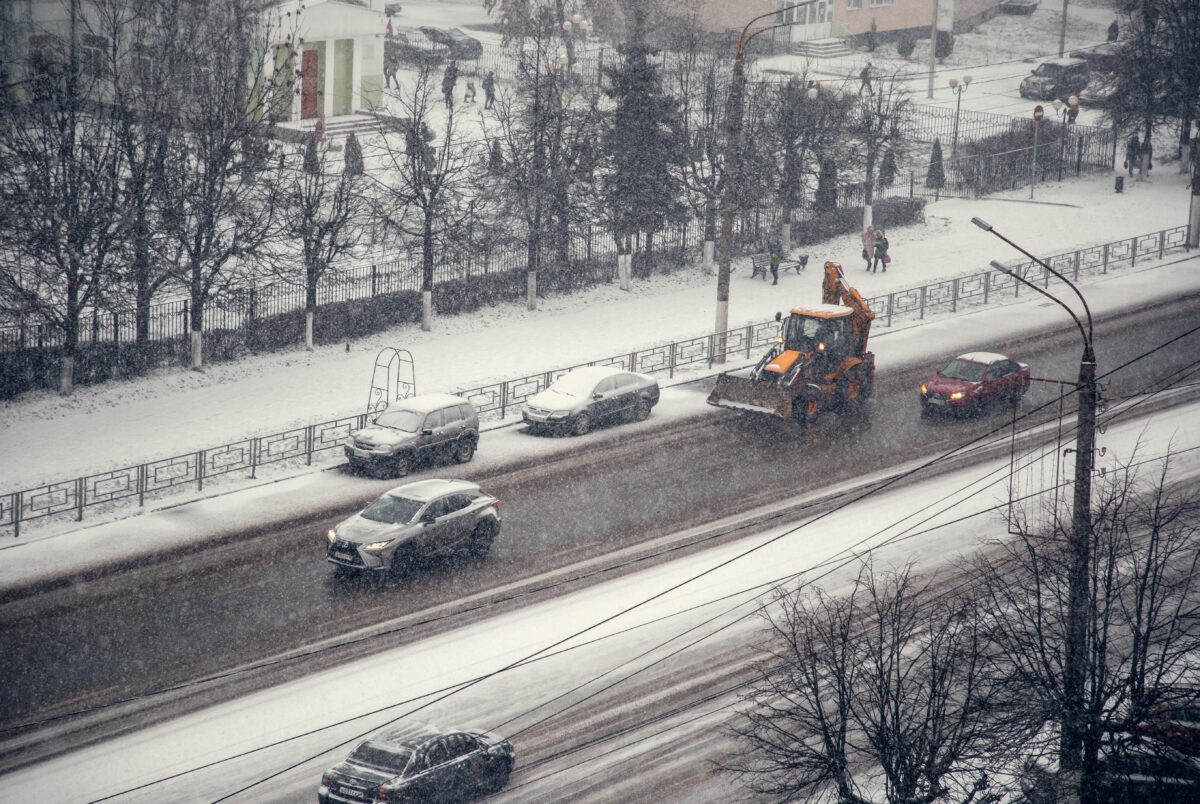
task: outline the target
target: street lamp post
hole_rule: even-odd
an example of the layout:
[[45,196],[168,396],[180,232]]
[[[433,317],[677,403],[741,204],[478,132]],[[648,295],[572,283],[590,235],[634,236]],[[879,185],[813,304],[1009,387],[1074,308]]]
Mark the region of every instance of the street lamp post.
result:
[[964,75],[961,83],[955,78],[949,79],[949,85],[956,97],[956,107],[954,120],[952,144],[952,157],[957,157],[957,145],[959,133],[959,122],[961,103],[961,96],[968,88],[972,80],[972,76],[968,75]]
[[819,0],[805,0],[757,16],[748,21],[737,38],[726,121],[726,151],[724,159],[724,185],[722,201],[720,242],[718,249],[718,267],[717,300],[713,362],[720,365],[725,362],[726,333],[728,329],[728,313],[734,207],[743,112],[745,79],[744,68],[745,51],[750,40],[762,32],[782,27],[789,23],[773,25],[751,31],[751,27],[760,20],[784,14],[795,9],[815,4]]
[[1079,401],[1075,455],[1075,479],[1070,546],[1071,554],[1068,575],[1068,603],[1066,644],[1064,648],[1064,695],[1059,754],[1060,769],[1069,774],[1076,774],[1082,766],[1082,752],[1085,727],[1084,688],[1088,663],[1087,656],[1088,599],[1090,548],[1092,539],[1091,504],[1091,480],[1094,462],[1096,415],[1098,396],[1096,384],[1096,360],[1093,345],[1093,319],[1085,298],[1076,286],[1057,270],[1004,236],[977,216],[971,222],[997,237],[1037,263],[1068,286],[1081,301],[1087,321],[1086,328],[1074,311],[1056,296],[995,262],[992,266],[1048,297],[1066,310],[1078,327],[1083,341],[1078,383]]

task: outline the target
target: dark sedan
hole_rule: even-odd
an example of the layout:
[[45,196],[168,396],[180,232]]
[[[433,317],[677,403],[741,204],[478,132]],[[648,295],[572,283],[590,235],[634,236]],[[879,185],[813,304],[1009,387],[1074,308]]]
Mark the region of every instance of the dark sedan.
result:
[[596,424],[618,421],[641,421],[646,419],[659,399],[660,391],[657,381],[650,376],[609,366],[589,366],[576,369],[559,378],[545,390],[528,398],[522,408],[523,420],[531,432],[547,429],[568,432],[575,435],[585,434]]
[[391,727],[361,743],[346,759],[323,774],[318,792],[318,804],[332,804],[378,802],[461,802],[494,793],[506,785],[515,760],[514,749],[507,739],[482,730],[442,730],[416,721],[407,721]]
[[479,59],[482,55],[483,49],[481,41],[470,36],[458,28],[439,28],[431,26],[423,26],[419,29],[433,41],[445,46],[449,50],[451,58],[462,60],[472,60]]
[[1029,366],[1000,354],[984,352],[962,354],[952,360],[934,376],[920,385],[920,398],[923,416],[940,411],[947,411],[962,416],[978,414],[988,404],[997,400],[1006,400],[1014,403],[1025,394],[1032,382]]

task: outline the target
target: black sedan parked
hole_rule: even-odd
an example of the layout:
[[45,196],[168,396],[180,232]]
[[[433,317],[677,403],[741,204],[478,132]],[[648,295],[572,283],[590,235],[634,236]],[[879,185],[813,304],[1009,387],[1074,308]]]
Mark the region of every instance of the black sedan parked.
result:
[[657,381],[650,376],[610,366],[588,366],[576,369],[560,377],[545,390],[527,398],[522,409],[523,420],[531,432],[554,430],[580,435],[587,433],[594,424],[617,421],[641,421],[646,419],[659,399],[660,391]]

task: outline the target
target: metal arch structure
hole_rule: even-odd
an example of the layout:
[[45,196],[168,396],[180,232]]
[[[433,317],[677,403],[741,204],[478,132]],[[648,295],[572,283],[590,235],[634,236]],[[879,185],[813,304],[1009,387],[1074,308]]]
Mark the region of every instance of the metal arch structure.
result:
[[415,395],[416,391],[415,376],[415,363],[409,350],[390,347],[384,347],[378,354],[375,360],[366,411],[368,418],[384,411],[392,402]]

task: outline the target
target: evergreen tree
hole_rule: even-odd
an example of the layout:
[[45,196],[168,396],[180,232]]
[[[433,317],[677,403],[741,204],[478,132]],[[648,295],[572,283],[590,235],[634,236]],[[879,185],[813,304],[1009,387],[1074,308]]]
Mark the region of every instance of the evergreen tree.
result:
[[952,32],[939,30],[937,33],[935,51],[935,58],[940,62],[951,54],[954,48],[954,38]]
[[926,187],[939,190],[945,186],[945,173],[943,161],[942,149],[939,138],[935,138],[932,148],[930,163],[925,182]]
[[304,172],[310,175],[314,175],[318,173],[320,169],[317,151],[316,138],[315,134],[308,138],[303,159],[303,166]]
[[604,70],[609,86],[604,92],[615,101],[614,122],[604,138],[605,150],[610,160],[603,191],[615,235],[620,242],[642,232],[651,235],[682,212],[683,188],[675,167],[685,149],[678,117],[677,102],[663,92],[658,68],[650,61],[651,49],[640,45],[628,45],[622,48],[623,58],[620,63]]
[[878,182],[879,186],[884,188],[891,187],[895,181],[897,169],[895,154],[891,148],[884,153],[878,175]]

